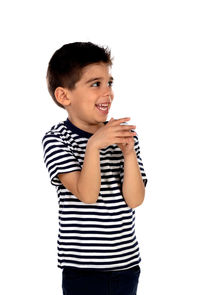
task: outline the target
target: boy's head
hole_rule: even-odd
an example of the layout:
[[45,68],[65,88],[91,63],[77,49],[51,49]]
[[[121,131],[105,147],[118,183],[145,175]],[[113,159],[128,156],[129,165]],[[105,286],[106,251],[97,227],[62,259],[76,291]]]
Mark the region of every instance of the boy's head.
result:
[[[78,117],[84,121],[84,117],[91,117],[91,123],[95,121],[105,121],[106,112],[104,112],[95,106],[96,105],[104,102],[109,104],[109,108],[113,98],[112,83],[113,79],[109,72],[112,65],[112,60],[109,49],[101,47],[90,42],[75,42],[66,44],[56,51],[50,59],[47,71],[47,85],[50,94],[57,105],[67,110],[70,118]],[[96,79],[89,82],[87,81],[92,79]],[[99,85],[96,87],[93,85]]]

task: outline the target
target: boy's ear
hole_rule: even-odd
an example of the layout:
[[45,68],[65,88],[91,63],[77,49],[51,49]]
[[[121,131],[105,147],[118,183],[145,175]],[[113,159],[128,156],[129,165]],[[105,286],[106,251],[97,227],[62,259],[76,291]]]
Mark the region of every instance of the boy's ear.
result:
[[54,92],[55,97],[57,101],[61,104],[65,106],[68,106],[70,104],[70,100],[68,96],[68,92],[66,88],[61,87],[57,87]]

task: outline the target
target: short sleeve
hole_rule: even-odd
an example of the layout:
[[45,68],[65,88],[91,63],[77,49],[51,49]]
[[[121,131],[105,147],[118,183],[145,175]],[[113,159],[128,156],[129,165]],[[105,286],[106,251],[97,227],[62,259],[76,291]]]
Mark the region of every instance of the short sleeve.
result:
[[[140,169],[141,174],[144,184],[145,188],[146,187],[148,179],[147,178],[144,168],[143,163],[140,152],[140,148],[139,144],[138,135],[135,135],[134,138],[135,144],[134,142],[134,147],[137,157],[138,164]],[[120,177],[121,183],[123,183],[124,171],[124,162],[123,160],[123,164],[120,171]]]
[[59,134],[55,134],[50,132],[51,133],[46,133],[42,140],[43,150],[44,156],[43,154],[44,162],[49,172],[50,180],[52,185],[58,186],[62,185],[57,175],[60,173],[68,173],[74,171],[81,171],[81,166],[77,159],[74,155],[69,145],[64,142],[62,138]]

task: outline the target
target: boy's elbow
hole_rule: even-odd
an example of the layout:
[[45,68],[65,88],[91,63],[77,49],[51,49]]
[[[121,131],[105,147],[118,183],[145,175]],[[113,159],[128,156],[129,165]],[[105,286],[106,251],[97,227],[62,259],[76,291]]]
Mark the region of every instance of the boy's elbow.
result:
[[96,198],[92,197],[85,197],[87,198],[83,197],[84,198],[80,197],[81,201],[86,204],[93,204],[97,202],[98,196],[97,198],[95,197]]
[[81,201],[82,202],[88,204],[93,204],[97,202],[98,198],[98,196],[90,195],[86,192],[86,193],[81,192],[83,193],[78,192],[79,198]]
[[127,205],[131,208],[133,209],[142,205],[144,201],[144,196],[146,195],[143,195],[139,200],[132,202],[128,204]]
[[128,206],[133,209],[142,205],[143,201],[144,200],[141,201],[131,205]]

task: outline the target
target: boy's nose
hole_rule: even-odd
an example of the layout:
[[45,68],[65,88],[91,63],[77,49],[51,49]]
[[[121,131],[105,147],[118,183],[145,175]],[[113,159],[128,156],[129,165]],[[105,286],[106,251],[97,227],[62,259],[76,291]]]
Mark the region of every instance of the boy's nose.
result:
[[113,94],[111,89],[110,88],[108,89],[104,92],[102,96],[104,97],[108,97],[110,102],[112,101]]
[[112,98],[114,97],[110,94],[102,96],[106,99],[107,102],[107,99],[109,103],[112,103]]

